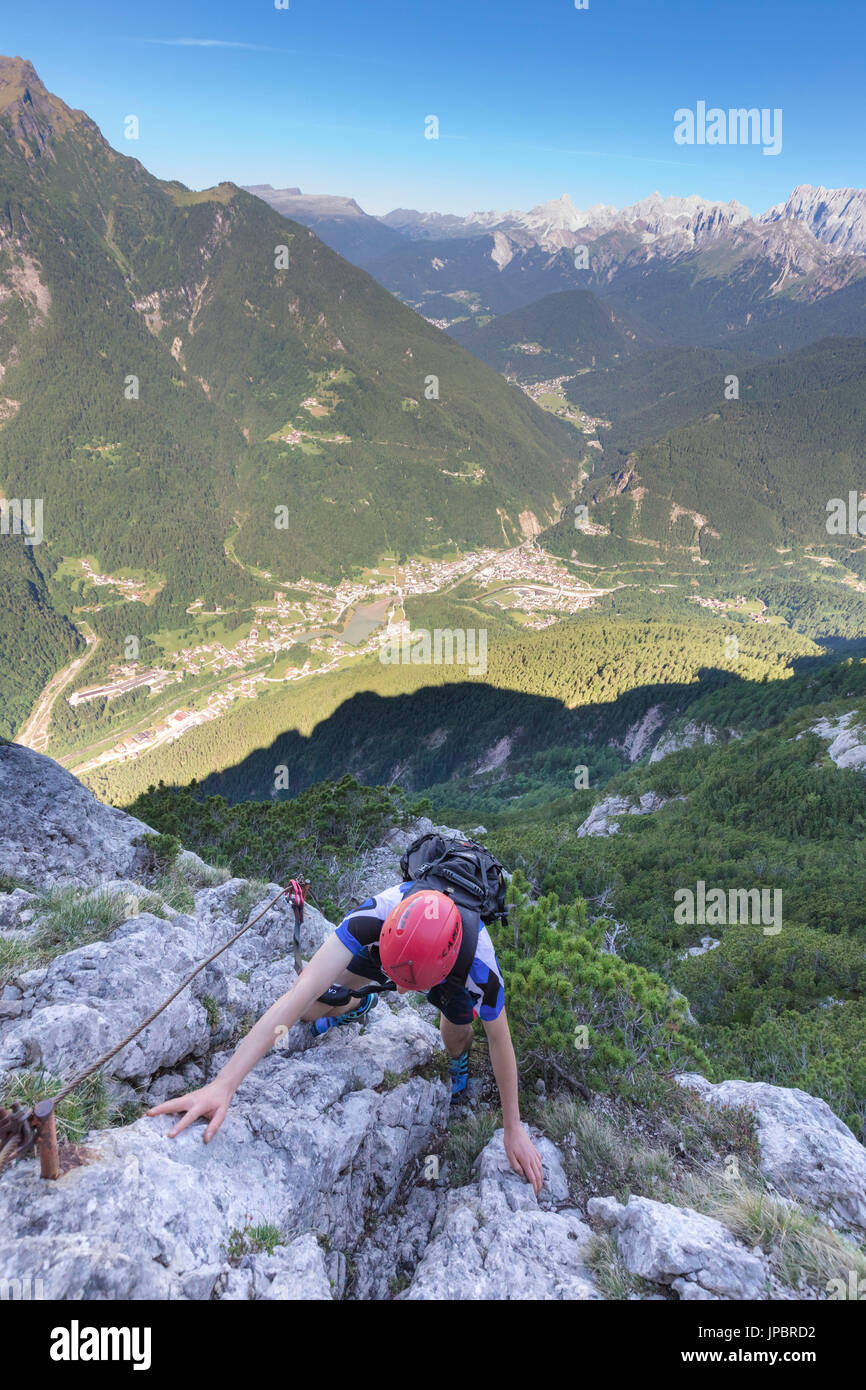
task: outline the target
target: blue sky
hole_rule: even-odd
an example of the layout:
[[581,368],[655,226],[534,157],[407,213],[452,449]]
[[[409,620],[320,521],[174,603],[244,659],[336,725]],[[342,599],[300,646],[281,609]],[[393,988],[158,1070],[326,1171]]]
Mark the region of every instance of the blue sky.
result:
[[[135,155],[156,174],[200,189],[224,179],[351,195],[374,214],[399,205],[458,212],[490,208],[525,208],[567,192],[582,207],[601,201],[622,206],[655,191],[739,200],[757,212],[784,198],[797,183],[864,186],[864,5],[826,0],[698,0],[593,0],[581,12],[568,0],[289,0],[290,9],[277,11],[273,0],[150,0],[143,6],[102,0],[44,0],[4,16],[2,51],[31,58],[44,82],[70,105],[85,108],[115,147]],[[768,157],[759,146],[679,146],[673,140],[674,112],[702,101],[716,107],[782,108],[782,152]],[[133,113],[141,120],[138,142],[124,140],[123,119]],[[438,115],[440,139],[424,139],[424,120]]]

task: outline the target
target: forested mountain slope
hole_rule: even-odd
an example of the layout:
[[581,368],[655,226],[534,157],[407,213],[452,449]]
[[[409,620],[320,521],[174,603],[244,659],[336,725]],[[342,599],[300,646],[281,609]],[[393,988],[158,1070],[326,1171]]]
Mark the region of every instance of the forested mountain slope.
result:
[[[569,489],[583,447],[571,427],[542,413],[526,397],[327,248],[310,232],[229,183],[198,193],[154,179],[138,161],[113,151],[91,120],[47,92],[29,62],[4,58],[0,63],[0,179],[5,194],[0,227],[0,364],[3,368],[0,434],[0,486],[8,497],[44,499],[45,539],[34,558],[46,580],[67,556],[92,555],[103,570],[136,569],[159,594],[134,615],[137,634],[168,625],[196,598],[227,607],[269,591],[255,570],[332,577],[382,554],[520,537],[524,511],[548,520]],[[289,529],[275,526],[276,507],[288,510]]]
[[[863,459],[866,448],[866,340],[832,338],[770,363],[738,362],[732,355],[690,351],[655,354],[649,373],[630,363],[570,383],[569,395],[613,416],[601,460],[584,484],[578,501],[588,506],[590,523],[608,529],[598,537],[577,532],[568,518],[548,540],[555,549],[590,561],[639,541],[662,549],[690,551],[701,561],[750,561],[762,566],[774,559],[774,547],[808,547],[833,556],[862,576],[864,569],[864,533],[851,532],[848,515],[849,492],[858,498],[864,487]],[[845,499],[844,534],[828,529],[830,499]]]
[[644,344],[626,320],[588,290],[574,290],[546,296],[526,308],[499,315],[483,326],[477,326],[475,320],[453,325],[450,334],[480,358],[505,374],[517,373],[521,380],[550,379],[565,373],[607,364],[632,355]]

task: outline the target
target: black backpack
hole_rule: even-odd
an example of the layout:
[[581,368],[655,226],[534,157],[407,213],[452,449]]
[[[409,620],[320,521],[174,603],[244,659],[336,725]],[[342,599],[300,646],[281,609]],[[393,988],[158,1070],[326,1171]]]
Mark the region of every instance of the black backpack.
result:
[[420,836],[406,849],[399,864],[404,881],[411,880],[446,893],[460,907],[473,909],[485,924],[505,918],[508,910],[505,903],[506,881],[502,864],[485,847],[471,840],[443,836],[434,832]]

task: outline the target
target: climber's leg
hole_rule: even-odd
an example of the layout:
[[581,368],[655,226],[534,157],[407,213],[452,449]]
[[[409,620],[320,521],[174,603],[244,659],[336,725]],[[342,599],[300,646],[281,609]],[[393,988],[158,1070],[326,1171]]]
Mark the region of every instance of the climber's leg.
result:
[[457,1101],[466,1089],[468,1081],[468,1063],[473,1033],[472,1022],[474,1018],[474,1001],[465,988],[455,991],[447,989],[447,984],[435,987],[428,994],[428,1001],[440,1008],[440,1033],[449,1061],[449,1069],[451,1080],[451,1101]]
[[311,1031],[314,1037],[321,1037],[329,1030],[361,1019],[378,1004],[378,993],[372,993],[365,996],[352,1008],[343,1009],[338,1013],[318,1018],[310,1024]]
[[440,1018],[440,1032],[444,1046],[450,1058],[457,1058],[469,1050],[472,1039],[472,1027],[471,1023],[457,1025],[451,1022],[442,1014]]
[[[335,982],[335,986],[348,986],[353,989],[363,989],[371,983],[387,984],[387,977],[365,948],[352,957],[347,968]],[[313,1022],[318,1019],[351,1012],[359,1008],[363,1001],[352,997],[348,1001],[330,1003],[320,997],[309,1005],[302,1016],[302,1021]]]
[[472,1036],[472,1024],[455,1025],[447,1020],[443,1014],[440,1019],[440,1031],[449,1060],[449,1070],[451,1082],[451,1099],[452,1103],[458,1100],[466,1089],[468,1082],[468,1067]]

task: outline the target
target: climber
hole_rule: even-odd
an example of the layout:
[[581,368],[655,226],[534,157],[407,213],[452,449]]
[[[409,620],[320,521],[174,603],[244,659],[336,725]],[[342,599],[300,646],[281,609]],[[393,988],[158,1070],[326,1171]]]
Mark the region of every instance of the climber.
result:
[[235,1091],[252,1068],[299,1020],[310,1023],[315,1036],[364,1017],[377,1003],[377,981],[401,994],[421,991],[440,1011],[440,1031],[449,1060],[453,1100],[465,1090],[473,1019],[477,1014],[486,1033],[492,1067],[501,1098],[505,1148],[512,1169],[526,1178],[538,1195],[543,1184],[542,1161],[519,1117],[517,1066],[504,1006],[504,987],[491,938],[476,914],[442,893],[410,880],[390,887],[349,912],[304,968],[293,987],[264,1014],[242,1040],[214,1080],[202,1088],[149,1109],[147,1115],[186,1112],[168,1135],[173,1138],[199,1118],[209,1118],[203,1141],[208,1144],[222,1125]]

